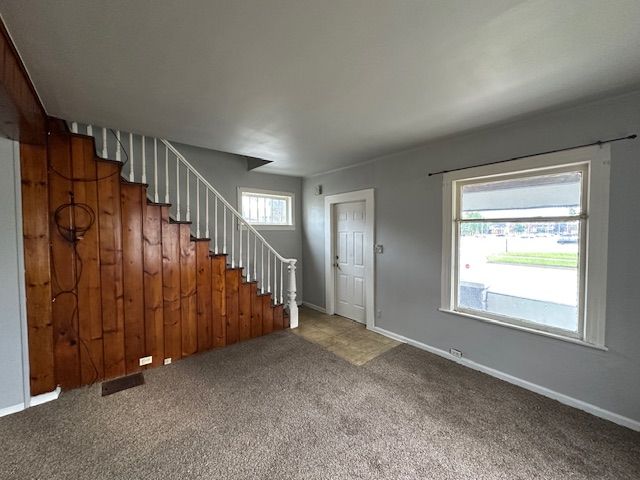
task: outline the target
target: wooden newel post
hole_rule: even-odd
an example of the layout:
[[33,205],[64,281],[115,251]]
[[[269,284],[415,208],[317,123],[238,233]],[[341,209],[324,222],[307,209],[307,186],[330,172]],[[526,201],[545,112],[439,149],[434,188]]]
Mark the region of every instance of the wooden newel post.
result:
[[293,329],[298,327],[298,309],[296,299],[296,260],[292,259],[289,264],[289,276],[288,303],[290,322],[290,328]]

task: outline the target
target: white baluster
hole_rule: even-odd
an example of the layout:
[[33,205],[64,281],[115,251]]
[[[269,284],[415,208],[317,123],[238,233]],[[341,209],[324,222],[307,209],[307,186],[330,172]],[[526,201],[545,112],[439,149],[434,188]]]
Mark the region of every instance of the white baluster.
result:
[[157,140],[154,136],[153,142],[154,152],[154,184],[155,188],[154,195],[154,201],[155,203],[159,203],[158,183],[158,165],[157,144]]
[[102,158],[108,158],[107,139],[107,130],[104,126],[102,129]]
[[251,272],[250,251],[250,231],[247,226],[247,245],[246,252],[247,260],[246,264],[247,270],[247,281],[251,281]]
[[180,197],[179,166],[180,162],[178,157],[176,155],[176,217],[177,221],[180,221]]
[[147,183],[146,172],[146,137],[142,135],[141,140],[141,152],[142,170],[141,181],[144,185],[145,184]]
[[282,261],[280,264],[280,304],[284,304],[284,300],[283,293],[284,292],[283,285],[283,276],[284,264]]
[[226,209],[227,211],[226,204],[223,208],[223,254],[227,254],[227,234],[226,236],[227,230],[226,226],[227,220],[226,222],[227,218]]
[[216,255],[219,253],[218,246],[218,199],[216,195],[214,198],[214,238],[215,236],[214,242],[215,246],[214,247],[214,252]]
[[261,240],[261,279],[260,283],[261,289],[261,293],[264,294],[265,292],[264,271],[264,244]]
[[231,218],[231,268],[235,268],[235,256],[234,258],[235,250],[235,246],[234,237],[235,235],[234,230],[235,232],[234,223],[234,216],[232,213]]
[[253,257],[254,259],[253,264],[253,275],[254,281],[257,281],[257,235],[254,234],[254,250]]
[[190,195],[190,170],[187,166],[186,171],[186,220],[187,222],[191,221]]
[[88,136],[93,136],[93,130],[92,125],[88,124],[86,128],[86,132]]
[[289,291],[288,296],[290,324],[291,329],[298,327],[298,309],[296,299],[296,260],[292,259],[289,264]]
[[165,144],[165,203],[168,204],[170,203],[169,188],[169,169],[168,152],[168,148]]
[[129,162],[130,166],[129,181],[133,183],[135,178],[134,173],[134,155],[133,138],[133,134],[129,132]]
[[72,133],[78,134],[78,126],[77,122],[72,122],[71,127]]
[[270,249],[267,249],[267,254],[268,252],[267,259],[267,292],[272,292],[271,288],[271,284],[270,273],[271,273],[270,268],[271,263],[270,262]]
[[242,236],[243,225],[241,220],[239,219],[238,218],[239,234],[239,267],[242,268],[243,266],[243,260],[242,255],[243,251]]
[[196,238],[200,238],[200,194],[199,179],[200,178],[196,177]]
[[208,188],[205,188],[205,238],[210,238],[209,221],[209,192]]
[[116,130],[116,155],[115,157],[116,161],[121,162],[121,135],[120,130]]
[[275,306],[278,302],[277,280],[277,258],[274,252],[274,273],[273,271],[274,276],[273,297],[273,303]]

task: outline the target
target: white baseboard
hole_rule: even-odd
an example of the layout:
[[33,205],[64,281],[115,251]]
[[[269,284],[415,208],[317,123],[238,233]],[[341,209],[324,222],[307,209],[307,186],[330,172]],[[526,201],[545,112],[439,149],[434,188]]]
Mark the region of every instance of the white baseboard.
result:
[[29,406],[31,407],[46,403],[57,399],[61,392],[61,388],[58,386],[55,390],[42,394],[30,398]]
[[462,365],[481,372],[555,400],[561,403],[578,409],[636,431],[640,431],[640,421],[635,420],[607,410],[542,386],[505,373],[500,371],[475,362],[466,358],[461,358],[455,357],[448,352],[375,326],[371,330],[400,342],[405,343],[455,362]]
[[1,417],[15,413],[19,412],[25,409],[25,407],[24,403],[20,403],[12,406],[6,407],[0,409],[0,417]]
[[326,313],[326,312],[325,308],[321,307],[305,301],[303,301],[302,304],[303,306],[322,313]]

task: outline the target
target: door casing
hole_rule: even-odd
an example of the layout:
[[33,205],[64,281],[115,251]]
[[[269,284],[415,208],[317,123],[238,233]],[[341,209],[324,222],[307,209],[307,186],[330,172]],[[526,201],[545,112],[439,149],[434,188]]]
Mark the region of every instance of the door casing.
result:
[[333,270],[333,259],[335,255],[335,233],[334,204],[359,201],[364,201],[366,221],[365,234],[365,260],[366,264],[365,311],[366,325],[368,329],[373,329],[375,325],[375,262],[374,249],[375,239],[374,235],[375,227],[374,189],[367,189],[351,192],[326,196],[324,201],[325,223],[325,304],[326,313],[330,315],[335,314],[335,276]]

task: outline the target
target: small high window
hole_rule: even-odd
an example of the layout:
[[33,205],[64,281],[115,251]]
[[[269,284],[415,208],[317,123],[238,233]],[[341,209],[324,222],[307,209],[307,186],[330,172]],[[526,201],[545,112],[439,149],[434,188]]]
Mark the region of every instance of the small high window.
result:
[[293,209],[294,197],[293,193],[279,192],[246,188],[238,188],[238,201],[243,218],[248,221],[251,225],[265,229],[294,229],[294,222]]

